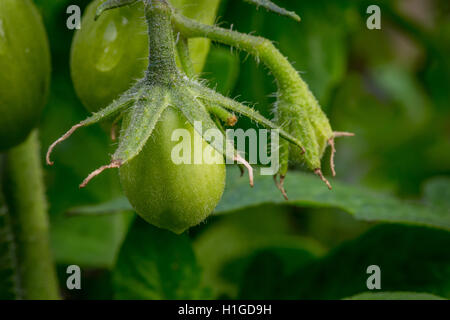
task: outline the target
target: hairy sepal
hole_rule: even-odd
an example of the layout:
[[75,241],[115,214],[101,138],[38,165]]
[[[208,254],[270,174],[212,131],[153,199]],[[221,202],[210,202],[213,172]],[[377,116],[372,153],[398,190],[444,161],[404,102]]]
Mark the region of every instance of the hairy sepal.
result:
[[271,1],[269,0],[245,0],[245,1],[253,4],[259,7],[259,6],[263,7],[268,10],[283,16],[286,16],[300,23],[301,19],[294,11],[289,11],[281,7],[280,7]]
[[139,0],[108,0],[100,5],[97,9],[95,19],[96,20],[106,11],[117,8],[125,6],[130,5],[138,1]]
[[164,110],[168,107],[170,102],[169,93],[167,89],[162,87],[153,87],[145,93],[128,109],[123,121],[118,148],[113,156],[113,161],[118,161],[122,164],[127,163],[140,153],[153,131]]

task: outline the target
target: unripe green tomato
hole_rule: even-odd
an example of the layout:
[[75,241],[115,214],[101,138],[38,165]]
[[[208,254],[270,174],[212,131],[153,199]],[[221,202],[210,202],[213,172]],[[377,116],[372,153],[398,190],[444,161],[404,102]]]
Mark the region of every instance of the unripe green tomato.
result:
[[24,141],[31,131],[37,124],[44,106],[48,92],[50,79],[50,56],[47,35],[42,21],[38,11],[30,0],[0,0],[0,150],[4,150],[14,146]]
[[[94,0],[87,8],[82,19],[81,29],[76,32],[72,45],[71,60],[71,71],[73,83],[78,96],[89,111],[95,112],[105,107],[122,93],[131,87],[135,80],[142,78],[147,67],[149,50],[148,46],[147,27],[145,23],[143,4],[139,2],[131,5],[104,12],[98,20],[94,20],[96,8],[106,0]],[[177,8],[188,17],[196,19],[204,23],[210,24],[214,22],[218,5],[221,0],[172,0],[171,4]],[[190,39],[190,49],[196,71],[201,72],[209,50],[210,41],[206,39]]]
[[147,65],[148,49],[148,40],[142,3],[107,11],[96,21],[94,19],[97,7],[105,0],[95,0],[88,6],[82,20],[81,29],[77,31],[73,39],[71,57],[71,74],[75,89],[82,102],[89,111],[95,112],[105,107],[131,86],[134,80],[141,78]]
[[[158,227],[170,230],[179,234],[191,227],[197,225],[210,215],[220,200],[224,190],[226,173],[223,157],[209,145],[205,142],[181,114],[178,110],[168,108],[164,112],[153,133],[143,150],[132,160],[120,168],[120,178],[125,194],[138,214],[148,222]],[[171,157],[173,149],[181,141],[172,141],[172,133],[177,129],[185,129],[190,133],[192,150],[194,150],[194,141],[200,138],[202,146],[203,158],[202,164],[175,164]],[[191,160],[195,157],[192,151]]]

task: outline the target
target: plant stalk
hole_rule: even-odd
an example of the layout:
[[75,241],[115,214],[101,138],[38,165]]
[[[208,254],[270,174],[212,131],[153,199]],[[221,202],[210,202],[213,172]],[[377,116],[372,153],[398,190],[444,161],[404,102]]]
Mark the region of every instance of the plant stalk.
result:
[[172,10],[166,2],[165,0],[157,0],[146,3],[145,10],[145,15],[148,28],[149,46],[149,64],[146,75],[146,80],[152,84],[157,84],[170,85],[176,80],[179,74],[176,63],[176,55],[173,31],[171,21]]
[[50,248],[49,233],[49,225],[42,170],[40,158],[40,147],[38,139],[38,133],[36,129],[23,144],[11,149],[6,154],[5,169],[5,180],[4,189],[8,207],[10,212],[16,244],[16,252],[19,269],[19,289],[21,298],[26,299],[53,300],[60,298],[55,268]]
[[256,57],[257,61],[262,61],[269,69],[276,79],[282,92],[287,91],[293,91],[289,88],[293,88],[305,95],[309,94],[309,88],[300,77],[298,73],[292,66],[285,56],[278,51],[270,40],[264,38],[224,29],[219,27],[206,25],[200,23],[194,20],[187,18],[180,14],[176,13],[173,16],[173,22],[175,27],[181,34],[187,38],[205,37],[214,41],[228,45],[247,52]]

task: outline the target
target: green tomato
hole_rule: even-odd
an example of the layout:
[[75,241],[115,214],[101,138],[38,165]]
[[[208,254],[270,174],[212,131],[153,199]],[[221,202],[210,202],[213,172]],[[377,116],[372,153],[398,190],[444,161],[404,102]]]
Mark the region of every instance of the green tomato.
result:
[[30,0],[0,0],[0,150],[4,150],[23,142],[38,122],[47,97],[50,79],[50,55],[47,36],[42,20],[38,11]]
[[[153,133],[143,150],[132,160],[120,168],[120,178],[125,194],[138,214],[148,222],[158,227],[170,230],[179,234],[191,227],[197,225],[210,215],[220,200],[224,190],[226,173],[223,157],[201,138],[180,112],[169,107],[164,112]],[[182,142],[172,140],[172,134],[175,129],[184,129],[189,133],[191,145],[193,150],[195,141],[202,141],[202,148],[195,148],[204,154],[202,164],[175,164],[172,158],[173,149]],[[194,150],[191,154],[191,163],[194,158]]]
[[94,20],[96,9],[105,0],[95,0],[88,6],[82,20],[81,29],[77,31],[73,39],[71,57],[71,73],[75,89],[82,102],[89,111],[95,112],[105,107],[123,92],[130,88],[134,80],[141,78],[147,65],[148,51],[148,43],[142,3],[105,12],[97,21]]
[[[95,112],[105,107],[122,93],[131,87],[134,81],[143,77],[148,63],[148,46],[147,27],[145,23],[143,4],[139,2],[131,6],[127,6],[104,12],[98,20],[94,20],[96,9],[104,0],[95,0],[87,8],[83,16],[81,29],[76,32],[72,45],[71,60],[71,71],[73,83],[78,96],[89,111]],[[171,0],[172,4],[188,17],[210,24],[214,22],[218,5],[221,0]],[[202,71],[209,49],[210,41],[206,39],[191,39],[189,43],[194,66],[197,72]]]

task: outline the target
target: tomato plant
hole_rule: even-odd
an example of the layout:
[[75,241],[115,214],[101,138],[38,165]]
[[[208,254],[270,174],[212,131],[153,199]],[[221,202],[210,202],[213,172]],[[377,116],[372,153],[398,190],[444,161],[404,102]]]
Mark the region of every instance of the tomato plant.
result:
[[[153,135],[157,123],[167,108],[179,109],[186,120],[195,128],[195,121],[202,121],[202,128],[196,128],[197,133],[227,160],[237,161],[248,168],[250,183],[253,187],[253,174],[251,166],[233,147],[228,147],[234,143],[228,140],[220,122],[233,126],[236,122],[236,116],[231,112],[237,112],[268,128],[279,130],[281,136],[301,150],[306,150],[301,141],[262,116],[254,110],[234,100],[221,95],[205,86],[194,77],[192,64],[186,38],[179,39],[175,44],[173,21],[178,16],[180,26],[176,28],[181,33],[183,29],[202,29],[209,26],[198,23],[179,14],[165,1],[144,2],[144,11],[148,29],[149,56],[147,69],[143,78],[138,81],[111,104],[80,123],[74,126],[64,135],[50,146],[47,155],[47,163],[51,165],[50,156],[55,146],[70,137],[78,128],[91,125],[108,118],[123,119],[118,148],[112,157],[111,163],[92,172],[79,187],[85,187],[91,179],[108,169],[122,167],[130,162],[140,154],[147,144],[154,144]],[[95,14],[96,20],[105,11],[136,2],[137,1],[105,1],[97,9]],[[246,35],[236,35],[232,32],[224,36],[237,38],[237,41],[258,42],[266,43],[268,41],[259,38],[239,39]],[[132,200],[138,213],[149,220],[146,207],[139,205],[137,200]],[[298,75],[292,79],[287,79],[295,85],[298,80],[303,94],[310,94],[308,90],[302,86],[302,82]],[[198,206],[207,208],[211,212],[214,207],[208,204],[208,200],[201,195],[202,203]],[[135,183],[134,179],[124,179],[126,189],[137,190],[142,188],[130,188],[130,184]],[[167,228],[179,231],[186,228],[176,227],[177,222],[173,221],[174,227],[166,223]],[[180,217],[186,214],[179,206],[174,215]],[[269,47],[270,52],[264,54],[280,55],[274,47]],[[279,70],[289,64],[286,60],[281,65],[273,66]],[[201,222],[192,209],[192,221]],[[184,70],[180,70],[176,62],[177,52],[180,63]],[[225,31],[222,29],[212,29],[220,36]],[[211,137],[208,132],[213,130],[220,136]],[[147,195],[140,195],[136,198],[130,195],[131,199],[145,198]],[[171,177],[162,181],[171,184]],[[252,43],[246,47],[252,48],[255,43]],[[292,73],[296,71],[288,70],[287,74]],[[322,123],[328,123],[325,117]],[[205,219],[205,213],[199,213]],[[157,188],[153,184],[149,188]],[[168,157],[161,157],[169,161]],[[189,171],[189,167],[182,169]],[[211,196],[215,198],[215,191]],[[321,171],[317,168],[323,179]],[[156,197],[155,193],[149,195]],[[322,113],[316,112],[316,116]],[[261,50],[265,50],[264,45]]]
[[30,0],[23,1],[3,0],[0,4],[0,116],[0,150],[4,150],[23,142],[38,122],[47,97],[50,79],[50,57],[47,36],[40,15]]
[[[366,11],[371,1],[205,0],[33,0],[42,15],[49,36],[53,58],[52,89],[39,126],[15,146],[0,148],[0,299],[376,299],[449,299],[450,281],[450,211],[448,92],[449,13],[445,0],[427,2],[379,1],[382,29],[367,29],[366,21],[378,19]],[[20,53],[31,44],[47,44],[44,37],[14,37],[30,29],[6,28],[4,22],[26,14],[31,0],[0,0],[0,67],[0,79],[24,79],[22,67],[44,67],[46,62],[24,55],[3,61],[5,44],[16,43],[15,50]],[[278,131],[280,146],[270,151],[279,155],[280,166],[266,177],[269,166],[258,160],[253,166],[252,154],[268,151],[261,138],[256,144],[251,135]],[[0,93],[15,107],[22,104],[34,85],[12,87],[8,81],[0,83]],[[66,10],[76,4],[84,11],[81,30],[67,30],[65,22],[79,15]],[[0,141],[13,141],[17,131],[7,128]],[[41,167],[43,149],[51,145],[46,161],[57,165]],[[245,140],[226,135],[229,129],[241,130]],[[352,134],[334,130],[347,130],[357,133],[353,139],[334,140]],[[79,123],[52,144],[70,123]],[[183,316],[191,310],[186,306],[174,311]],[[33,111],[42,107],[43,100],[36,97]],[[102,166],[88,175],[78,190],[77,185],[95,166]],[[96,124],[106,120],[110,134]],[[0,125],[7,113],[0,104]],[[49,152],[73,134],[55,153]],[[31,73],[30,82],[45,73]],[[240,164],[242,179],[238,169],[224,163]],[[340,151],[334,167],[336,142]],[[238,152],[244,144],[248,154]],[[22,109],[15,116],[28,116]],[[40,13],[32,8],[37,22]],[[278,146],[272,135],[271,146]]]

